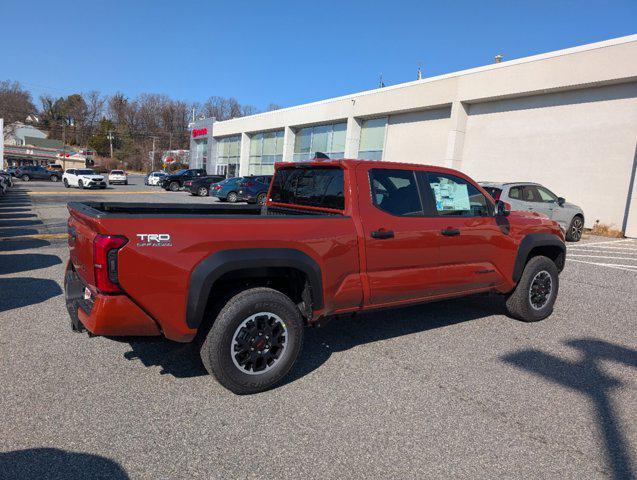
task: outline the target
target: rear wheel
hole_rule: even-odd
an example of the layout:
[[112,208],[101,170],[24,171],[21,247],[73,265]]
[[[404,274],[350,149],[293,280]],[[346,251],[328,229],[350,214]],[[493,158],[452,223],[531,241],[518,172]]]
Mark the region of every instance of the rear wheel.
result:
[[26,182],[30,181],[30,176],[26,174],[21,176],[21,179]]
[[278,291],[268,288],[253,288],[242,292],[231,298],[218,315],[201,348],[201,358],[206,369],[225,387],[237,394],[251,394],[266,390],[278,383],[291,369],[300,353],[303,337],[303,323],[299,310],[290,298]]
[[69,188],[68,180],[65,178],[64,177],[63,182],[65,188]]
[[53,182],[57,182],[59,181],[59,177],[57,175],[53,175],[50,177],[50,181]]
[[171,182],[169,186],[169,190],[175,192],[179,190],[179,183],[177,182]]
[[197,192],[198,195],[201,196],[207,196],[208,194],[208,189],[205,187],[200,187]]
[[229,192],[226,198],[228,202],[233,203],[237,202],[238,198],[238,196],[236,192]]
[[262,193],[258,195],[257,200],[257,204],[260,205],[264,205],[266,202],[266,194],[264,193]]
[[552,260],[543,256],[536,256],[529,260],[515,289],[507,298],[506,307],[509,314],[513,317],[526,322],[541,321],[552,313],[559,287],[558,269]]
[[580,215],[576,215],[572,220],[566,233],[566,241],[577,242],[581,239],[583,231],[584,223],[583,219]]

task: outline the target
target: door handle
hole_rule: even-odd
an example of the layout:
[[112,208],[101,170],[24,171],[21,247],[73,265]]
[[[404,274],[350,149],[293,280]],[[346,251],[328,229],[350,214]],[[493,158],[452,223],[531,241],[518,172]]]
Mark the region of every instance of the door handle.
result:
[[448,229],[444,229],[441,231],[442,235],[447,236],[456,236],[461,234],[459,233],[461,233],[459,229],[451,228],[446,228]]
[[371,237],[375,239],[385,239],[394,238],[394,232],[390,230],[389,230],[379,229],[381,230],[372,231],[371,233]]

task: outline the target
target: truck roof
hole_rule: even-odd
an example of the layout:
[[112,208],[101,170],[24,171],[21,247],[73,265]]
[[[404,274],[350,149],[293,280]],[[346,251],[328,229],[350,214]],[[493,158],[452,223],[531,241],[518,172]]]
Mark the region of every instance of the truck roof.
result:
[[358,165],[363,164],[375,168],[389,168],[393,167],[398,168],[406,168],[411,169],[416,168],[457,175],[459,174],[463,176],[467,176],[460,171],[449,168],[435,165],[419,164],[403,162],[395,162],[383,160],[344,159],[316,159],[300,162],[277,162],[274,168],[294,168],[300,166],[343,166],[346,168],[353,168]]

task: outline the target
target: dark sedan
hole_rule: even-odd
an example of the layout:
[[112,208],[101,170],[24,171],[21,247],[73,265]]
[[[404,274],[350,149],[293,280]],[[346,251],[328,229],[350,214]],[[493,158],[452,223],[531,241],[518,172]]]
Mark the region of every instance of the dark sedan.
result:
[[221,175],[211,175],[209,176],[201,177],[190,180],[186,180],[184,183],[184,189],[188,190],[193,196],[208,196],[209,194],[211,185],[225,180],[225,176]]
[[260,175],[258,176],[252,176],[244,177],[238,184],[239,189],[238,194],[239,199],[248,203],[256,203],[260,205],[265,204],[266,199],[270,184],[272,179],[272,175]]

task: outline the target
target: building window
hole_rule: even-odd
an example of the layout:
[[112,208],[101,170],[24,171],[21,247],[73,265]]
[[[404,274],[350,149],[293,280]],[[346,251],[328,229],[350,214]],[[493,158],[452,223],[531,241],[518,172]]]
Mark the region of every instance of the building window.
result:
[[321,152],[332,158],[336,159],[344,157],[345,143],[347,123],[336,123],[338,124],[322,125],[305,128],[298,131],[296,135],[294,154],[294,161],[306,161],[314,158],[317,152]]
[[270,175],[274,173],[274,163],[282,161],[284,130],[279,131],[256,133],[251,136],[250,143],[249,170],[249,175]]
[[216,174],[222,175],[226,175],[228,178],[237,176],[239,172],[239,167],[240,147],[241,139],[239,135],[222,138],[217,140],[217,161]]
[[377,160],[382,160],[382,159],[387,121],[387,117],[381,118],[365,120],[362,125],[359,150],[358,155],[358,159]]

